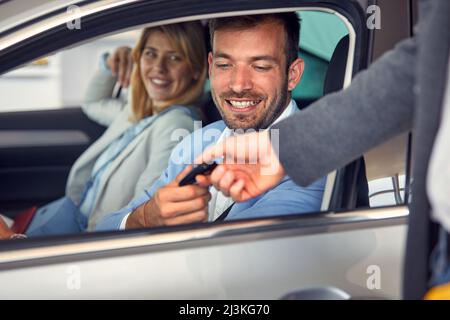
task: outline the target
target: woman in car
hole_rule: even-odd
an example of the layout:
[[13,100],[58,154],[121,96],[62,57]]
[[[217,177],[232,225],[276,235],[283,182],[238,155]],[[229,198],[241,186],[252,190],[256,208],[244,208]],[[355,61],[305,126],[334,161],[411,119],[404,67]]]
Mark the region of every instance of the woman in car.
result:
[[[113,55],[103,54],[99,72],[91,80],[83,109],[90,118],[108,127],[104,134],[81,155],[71,169],[66,188],[66,196],[43,207],[38,210],[26,232],[27,236],[75,233],[92,229],[102,216],[124,206],[158,178],[166,166],[172,149],[179,142],[179,132],[191,133],[194,128],[194,120],[200,119],[200,115],[196,108],[192,106],[202,95],[207,69],[203,28],[200,22],[187,22],[144,29],[134,49],[123,47],[117,49]],[[131,83],[127,101],[111,98],[116,81],[126,88]],[[4,224],[0,224],[0,238],[9,237],[11,233]]]

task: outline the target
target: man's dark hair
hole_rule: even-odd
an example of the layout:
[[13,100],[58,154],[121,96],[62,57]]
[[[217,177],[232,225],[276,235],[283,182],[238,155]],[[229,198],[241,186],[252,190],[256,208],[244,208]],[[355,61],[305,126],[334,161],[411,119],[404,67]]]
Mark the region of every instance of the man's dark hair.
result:
[[285,31],[285,51],[287,59],[287,68],[298,56],[299,39],[300,29],[300,20],[298,16],[295,12],[288,12],[284,13],[277,13],[267,14],[249,15],[211,19],[209,22],[209,27],[211,46],[212,49],[215,31],[227,28],[242,29],[252,28],[262,23],[271,22],[276,22],[281,24]]

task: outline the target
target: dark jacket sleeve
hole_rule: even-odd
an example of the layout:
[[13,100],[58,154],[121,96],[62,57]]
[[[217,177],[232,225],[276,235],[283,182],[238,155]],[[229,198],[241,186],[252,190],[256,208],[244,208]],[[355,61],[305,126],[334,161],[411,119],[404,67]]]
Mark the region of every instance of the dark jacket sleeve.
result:
[[366,70],[357,74],[348,88],[342,91],[328,95],[312,104],[305,110],[273,126],[274,129],[279,129],[279,158],[288,175],[299,185],[305,186],[334,170],[346,164],[387,139],[410,129],[412,125],[414,99],[413,94],[415,71],[416,44],[414,37],[401,42],[392,50],[383,55]]

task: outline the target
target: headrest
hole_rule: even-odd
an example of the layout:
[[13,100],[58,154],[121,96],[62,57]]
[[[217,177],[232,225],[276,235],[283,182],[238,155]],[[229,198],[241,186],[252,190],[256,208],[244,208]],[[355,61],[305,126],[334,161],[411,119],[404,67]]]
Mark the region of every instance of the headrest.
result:
[[347,61],[347,57],[349,45],[349,36],[347,35],[342,38],[338,43],[334,51],[328,67],[324,83],[323,94],[328,94],[337,91],[341,90],[343,86]]

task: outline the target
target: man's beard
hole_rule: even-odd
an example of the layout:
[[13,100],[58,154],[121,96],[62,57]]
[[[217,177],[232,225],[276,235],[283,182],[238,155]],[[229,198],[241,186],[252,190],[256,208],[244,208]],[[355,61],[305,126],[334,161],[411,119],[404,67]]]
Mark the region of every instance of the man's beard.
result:
[[257,122],[248,126],[244,123],[252,121],[246,121],[250,117],[247,115],[234,115],[233,119],[227,118],[227,114],[220,108],[220,101],[229,100],[233,98],[245,98],[251,100],[259,100],[263,101],[267,98],[262,95],[251,92],[247,92],[239,94],[229,91],[221,94],[220,97],[221,100],[217,99],[214,91],[211,87],[211,94],[214,102],[219,111],[223,120],[229,129],[254,129],[256,130],[268,128],[282,113],[287,105],[288,93],[288,84],[287,79],[284,82],[279,94],[272,102],[265,111],[267,113]]

